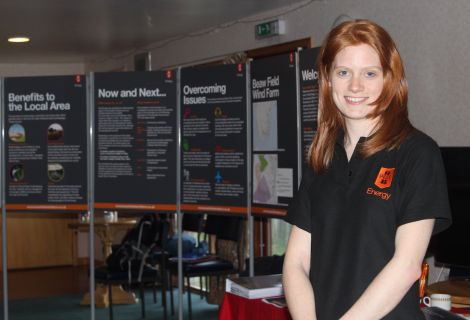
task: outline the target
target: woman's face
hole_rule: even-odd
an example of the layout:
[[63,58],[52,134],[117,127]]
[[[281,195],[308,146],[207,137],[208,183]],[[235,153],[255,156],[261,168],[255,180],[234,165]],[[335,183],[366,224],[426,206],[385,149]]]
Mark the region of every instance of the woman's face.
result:
[[365,120],[367,115],[376,107],[374,103],[378,98],[382,92],[384,81],[383,72],[378,54],[371,46],[364,44],[354,46],[348,46],[341,50],[335,57],[330,75],[330,83],[333,99],[337,107],[344,117],[346,121],[351,120]]

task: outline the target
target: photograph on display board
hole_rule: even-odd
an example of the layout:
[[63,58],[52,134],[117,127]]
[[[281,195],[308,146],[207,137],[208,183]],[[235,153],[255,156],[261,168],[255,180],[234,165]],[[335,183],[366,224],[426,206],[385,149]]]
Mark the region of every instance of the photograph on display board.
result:
[[8,134],[11,141],[15,143],[24,143],[26,140],[26,135],[25,128],[20,124],[16,123],[12,125],[11,125],[8,131]]
[[10,179],[15,182],[19,182],[19,181],[23,180],[23,179],[25,175],[24,171],[24,167],[22,164],[18,163],[12,166],[9,172],[10,172]]
[[82,75],[74,76],[26,77],[5,78],[4,103],[5,108],[4,127],[8,129],[8,139],[5,139],[6,181],[6,208],[10,210],[87,210],[87,129],[86,78]]
[[61,141],[64,135],[64,130],[62,126],[60,124],[56,123],[52,123],[48,128],[47,135],[49,141]]
[[235,213],[246,213],[247,203],[247,131],[246,66],[242,64],[227,65],[199,68],[186,68],[181,71],[181,127],[182,141],[181,145],[182,197],[182,211],[191,211]]
[[63,166],[61,164],[57,163],[50,163],[52,164],[48,164],[48,177],[50,181],[55,182],[59,182],[63,179],[65,174],[65,170]]

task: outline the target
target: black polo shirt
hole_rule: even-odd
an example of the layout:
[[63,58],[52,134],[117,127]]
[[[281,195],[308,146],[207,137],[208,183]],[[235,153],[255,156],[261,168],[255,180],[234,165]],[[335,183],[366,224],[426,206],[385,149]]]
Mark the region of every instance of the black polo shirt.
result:
[[[344,148],[342,133],[337,141],[332,162],[329,169],[321,175],[316,175],[311,168],[304,170],[303,177],[299,191],[289,208],[286,220],[311,234],[311,259],[310,280],[314,289],[317,316],[319,320],[330,320],[339,319],[357,300],[367,287],[393,256],[396,230],[400,225],[423,219],[436,218],[434,233],[441,231],[450,225],[451,219],[446,186],[446,179],[439,148],[431,138],[416,129],[399,148],[391,151],[383,150],[366,159],[362,159],[355,150],[349,162]],[[424,319],[419,307],[418,283],[415,283],[397,307],[383,319]],[[364,142],[364,137],[358,143]]]

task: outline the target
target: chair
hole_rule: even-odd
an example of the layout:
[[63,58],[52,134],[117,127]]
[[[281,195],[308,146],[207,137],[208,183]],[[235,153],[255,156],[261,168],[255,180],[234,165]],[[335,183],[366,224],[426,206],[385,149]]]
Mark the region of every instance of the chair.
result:
[[[164,309],[164,319],[167,320],[167,308],[166,293],[168,286],[168,273],[167,266],[168,262],[169,254],[167,250],[168,238],[170,224],[166,218],[162,222],[164,226],[155,247],[152,250],[147,260],[150,265],[153,266],[159,270],[159,276],[161,285],[162,301],[162,305]],[[155,304],[157,301],[156,292],[156,288],[155,284],[157,279],[156,278],[153,284],[153,296]],[[173,315],[173,300],[173,296],[171,296],[171,309]]]
[[[205,224],[204,214],[197,214],[199,213],[192,214],[188,214],[188,213],[183,215],[182,223],[182,227],[183,231],[188,231],[196,233],[196,246],[200,248],[202,241],[207,241],[207,234],[203,233]],[[200,281],[200,292],[201,300],[203,297],[203,278],[206,285],[207,285],[207,277],[203,277],[199,277]]]
[[204,241],[204,234],[203,234],[205,222],[204,219],[204,214],[192,213],[190,214],[188,213],[183,215],[182,226],[183,231],[191,231],[196,233],[197,234],[196,239],[198,244],[202,241],[201,236]]
[[[236,245],[241,241],[242,219],[239,217],[208,215],[204,229],[205,234],[215,235],[216,239],[216,253],[214,255],[183,261],[183,278],[186,279],[186,292],[188,296],[188,305],[189,319],[192,320],[192,307],[190,291],[190,278],[195,277],[200,277],[215,276],[219,284],[220,277],[239,272],[239,268],[231,262],[223,257],[218,255],[218,241],[223,240],[233,241]],[[176,261],[170,261],[169,268],[171,274],[177,274],[178,270]],[[240,256],[237,260],[241,261]],[[172,289],[170,282],[170,290]]]
[[[164,319],[167,319],[166,302],[166,290],[165,271],[159,272],[155,267],[148,263],[148,259],[151,252],[158,246],[164,247],[168,233],[169,225],[167,221],[161,220],[154,215],[147,214],[143,216],[133,229],[132,228],[124,238],[121,244],[106,260],[107,265],[95,269],[95,282],[107,285],[109,298],[109,314],[110,320],[113,320],[113,312],[112,289],[112,285],[127,285],[129,289],[134,285],[138,285],[140,294],[142,318],[145,318],[145,310],[144,287],[145,283],[150,283],[154,284],[160,277],[162,284],[162,302],[164,309]],[[164,267],[166,257],[162,256],[163,265]]]
[[[193,253],[195,248],[202,242],[201,238],[205,240],[205,236],[202,232],[204,227],[204,215],[196,213],[190,213],[182,215],[182,232],[188,231],[196,233],[196,238],[190,235],[183,233],[182,237],[183,257],[187,253]],[[169,256],[171,258],[177,257],[177,234],[175,234],[169,242],[167,247]],[[171,304],[171,314],[174,315],[174,299],[172,291],[173,287],[171,286],[170,292],[171,292],[170,298]],[[200,277],[201,295],[201,299],[203,298],[202,283],[202,277]],[[171,284],[171,277],[172,273],[171,272],[168,274],[170,286]],[[177,266],[173,266],[173,268],[177,268]]]

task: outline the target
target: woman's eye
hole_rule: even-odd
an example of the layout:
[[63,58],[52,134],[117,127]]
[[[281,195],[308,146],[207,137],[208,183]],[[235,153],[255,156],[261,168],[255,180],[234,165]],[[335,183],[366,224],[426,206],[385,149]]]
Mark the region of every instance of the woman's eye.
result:
[[371,78],[376,76],[377,74],[377,73],[373,71],[370,71],[366,72],[366,77]]
[[344,77],[348,75],[348,71],[346,70],[340,70],[337,72],[338,76],[343,77]]

